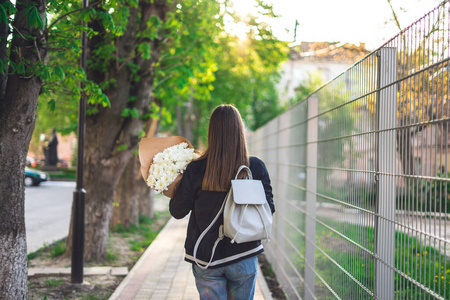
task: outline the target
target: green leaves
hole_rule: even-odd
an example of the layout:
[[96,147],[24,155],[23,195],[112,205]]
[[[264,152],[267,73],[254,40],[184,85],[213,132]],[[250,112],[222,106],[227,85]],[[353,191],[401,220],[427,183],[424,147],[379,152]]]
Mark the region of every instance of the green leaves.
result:
[[[176,107],[180,102],[187,101],[193,93],[196,99],[210,99],[210,90],[208,86],[215,79],[214,74],[216,63],[213,59],[214,54],[217,50],[214,40],[220,33],[220,26],[216,26],[219,21],[214,17],[220,13],[221,8],[219,1],[199,1],[183,0],[178,3],[176,11],[168,12],[166,21],[160,25],[156,19],[149,20],[148,24],[162,27],[163,38],[168,41],[165,51],[161,53],[161,62],[156,65],[156,72],[154,96],[162,100],[165,107]],[[172,108],[168,112],[175,113]]]
[[[150,107],[148,108],[148,112],[142,115],[141,118],[144,119],[154,119],[158,120],[160,112],[162,113],[161,107],[159,106],[154,102],[152,102],[151,104],[150,102]],[[145,136],[145,133],[144,134]]]
[[0,60],[0,72],[1,74],[5,74],[6,72],[7,67],[7,63],[6,61]]
[[0,23],[2,22],[6,24],[8,24],[8,16],[4,7],[3,8],[3,4],[1,4],[0,7]]
[[58,78],[56,79],[64,80],[65,78],[65,73],[62,67],[60,66],[56,66],[54,70],[55,79]]
[[95,83],[89,80],[86,84],[85,91],[88,96],[88,103],[94,105],[100,105],[104,107],[111,107],[111,104],[108,98],[103,92],[101,88]]
[[6,1],[0,4],[0,23],[2,22],[6,24],[8,24],[8,20],[9,16],[16,13],[17,11],[17,10],[13,4],[9,1]]
[[118,152],[120,152],[128,149],[128,146],[126,144],[123,144],[119,145],[116,149]]
[[51,73],[47,65],[46,65],[43,64],[38,67],[36,75],[43,81],[46,82],[51,80]]
[[48,101],[47,104],[47,108],[51,111],[55,111],[56,107],[56,103],[55,99],[52,99]]
[[16,67],[16,71],[17,73],[22,75],[25,74],[25,66],[23,62],[21,61],[17,63]]
[[44,27],[44,23],[36,7],[34,6],[30,6],[25,10],[25,14],[28,15],[28,24],[30,27],[41,28],[43,31]]
[[127,117],[137,118],[139,117],[139,113],[137,109],[138,108],[125,108],[122,112],[121,116],[126,118]]
[[141,53],[141,57],[145,59],[150,59],[151,57],[151,48],[149,43],[140,43],[137,48],[138,52]]

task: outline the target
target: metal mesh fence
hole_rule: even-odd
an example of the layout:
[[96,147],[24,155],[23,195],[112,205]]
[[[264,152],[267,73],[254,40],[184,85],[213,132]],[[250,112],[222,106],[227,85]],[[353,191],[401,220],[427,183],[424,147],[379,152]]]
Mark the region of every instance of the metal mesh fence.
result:
[[450,299],[450,205],[449,114],[450,4],[446,1],[314,93],[254,133],[249,139],[251,153],[263,159],[268,167],[272,180],[277,211],[275,215],[272,241],[265,246],[268,257],[289,299]]

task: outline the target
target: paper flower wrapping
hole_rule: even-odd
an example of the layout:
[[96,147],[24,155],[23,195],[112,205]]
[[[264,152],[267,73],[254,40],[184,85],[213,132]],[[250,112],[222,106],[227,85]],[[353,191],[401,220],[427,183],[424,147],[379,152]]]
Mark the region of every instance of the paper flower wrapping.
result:
[[183,173],[189,163],[194,159],[198,158],[200,156],[195,153],[193,148],[190,148],[187,143],[184,142],[167,148],[163,151],[158,153],[154,156],[152,164],[150,165],[148,178],[146,180],[147,185],[159,193],[161,193],[168,189],[168,186],[172,184],[179,175]]
[[157,191],[162,193],[169,198],[173,198],[184,171],[188,163],[197,156],[191,143],[183,137],[179,136],[168,136],[166,137],[158,137],[142,138],[139,144],[139,160],[141,165],[140,170],[142,177],[147,184]]

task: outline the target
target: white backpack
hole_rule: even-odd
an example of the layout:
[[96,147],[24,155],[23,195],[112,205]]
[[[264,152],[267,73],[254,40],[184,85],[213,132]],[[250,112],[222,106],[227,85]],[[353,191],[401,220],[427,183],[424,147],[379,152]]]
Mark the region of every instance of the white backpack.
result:
[[[195,244],[193,256],[197,266],[203,269],[207,269],[212,261],[217,245],[225,236],[231,239],[231,243],[241,243],[260,240],[265,240],[269,241],[271,232],[272,218],[271,210],[266,198],[265,192],[261,180],[253,180],[251,170],[243,164],[238,170],[234,180],[231,181],[232,185],[231,189],[227,194],[221,208],[211,223],[202,233]],[[215,242],[212,251],[211,258],[206,266],[201,266],[197,261],[196,255],[200,242],[217,220],[223,211],[224,224],[219,229],[219,237]],[[243,170],[247,170],[247,179],[238,179],[238,175]]]

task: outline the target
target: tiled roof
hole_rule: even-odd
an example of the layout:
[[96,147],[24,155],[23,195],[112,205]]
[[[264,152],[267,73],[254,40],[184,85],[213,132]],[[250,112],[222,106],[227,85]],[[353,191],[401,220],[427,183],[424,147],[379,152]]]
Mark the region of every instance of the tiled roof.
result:
[[364,43],[360,43],[360,45],[356,45],[351,43],[331,42],[301,42],[296,44],[292,44],[290,54],[292,60],[322,60],[345,61],[354,62],[359,60],[371,52],[366,49]]

